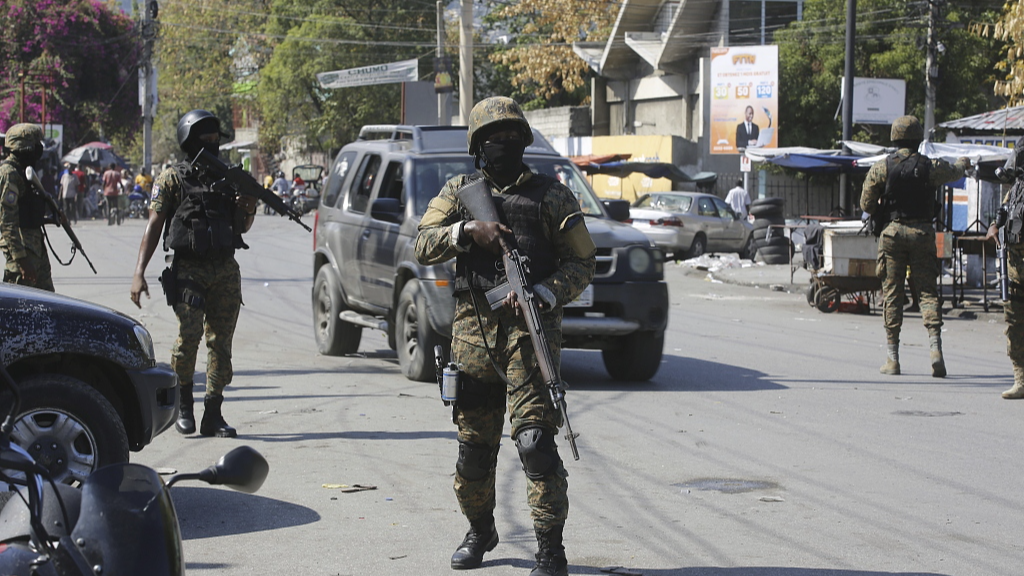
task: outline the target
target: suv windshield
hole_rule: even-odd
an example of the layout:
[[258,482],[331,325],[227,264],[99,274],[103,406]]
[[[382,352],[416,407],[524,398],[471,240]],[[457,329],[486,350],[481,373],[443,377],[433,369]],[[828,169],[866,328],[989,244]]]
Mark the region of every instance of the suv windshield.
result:
[[[468,174],[476,171],[472,157],[421,158],[412,161],[411,182],[409,188],[415,200],[415,212],[419,217],[424,213],[430,200],[437,195],[443,185],[451,178],[460,174]],[[562,159],[528,157],[523,160],[533,172],[547,175],[556,178],[574,192],[580,203],[581,210],[585,215],[604,216],[600,203],[588,185],[584,177],[573,164]]]

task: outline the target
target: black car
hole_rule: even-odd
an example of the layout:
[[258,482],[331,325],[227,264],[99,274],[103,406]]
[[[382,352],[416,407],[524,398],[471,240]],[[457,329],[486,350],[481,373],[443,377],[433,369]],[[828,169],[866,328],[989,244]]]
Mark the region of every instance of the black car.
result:
[[[49,469],[53,479],[70,484],[83,481],[94,469],[110,464],[128,461],[129,451],[139,451],[172,424],[177,416],[178,395],[177,376],[170,370],[156,365],[150,333],[134,319],[106,307],[41,290],[0,283],[0,361],[18,383],[23,400],[14,424],[13,439]],[[0,419],[9,412],[12,398],[9,389],[0,390]]]
[[[420,266],[413,253],[418,224],[428,204],[450,177],[475,171],[474,159],[466,153],[466,127],[396,126],[364,127],[359,140],[342,147],[331,168],[316,219],[312,301],[315,334],[320,353],[332,356],[357,352],[364,326],[386,331],[390,346],[397,350],[401,370],[411,380],[428,381],[434,378],[433,346],[450,346],[455,300],[453,296],[454,260],[439,266]],[[535,131],[535,142],[525,150],[524,162],[535,172],[556,177],[576,194],[598,250],[596,276],[578,300],[565,308],[562,329],[565,348],[600,349],[607,371],[618,380],[647,380],[656,373],[660,365],[668,313],[668,290],[663,278],[663,256],[642,233],[621,221],[628,219],[629,207],[626,201],[600,201],[578,169]]]

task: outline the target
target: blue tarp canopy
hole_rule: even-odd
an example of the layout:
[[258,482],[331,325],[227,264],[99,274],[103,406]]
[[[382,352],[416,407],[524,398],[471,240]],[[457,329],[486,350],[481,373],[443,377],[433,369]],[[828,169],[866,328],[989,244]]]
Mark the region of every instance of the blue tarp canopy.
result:
[[713,172],[701,172],[695,175],[691,176],[676,166],[668,163],[646,162],[613,161],[599,164],[591,163],[581,167],[589,174],[602,174],[622,177],[638,172],[653,178],[667,178],[675,182],[693,182],[699,184],[708,184],[717,181],[717,174]]
[[863,160],[864,156],[852,156],[820,154],[789,153],[766,159],[767,162],[787,168],[809,173],[863,172],[868,170],[869,166],[859,166],[856,161]]

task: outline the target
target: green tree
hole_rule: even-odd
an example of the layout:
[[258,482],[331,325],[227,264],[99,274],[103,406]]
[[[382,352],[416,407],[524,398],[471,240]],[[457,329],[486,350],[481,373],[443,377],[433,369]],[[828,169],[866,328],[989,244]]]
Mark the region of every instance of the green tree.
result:
[[276,0],[264,32],[277,42],[267,65],[261,70],[257,101],[261,117],[260,148],[267,153],[279,150],[286,138],[293,138],[308,150],[330,152],[354,139],[364,124],[399,123],[401,86],[392,84],[336,89],[323,89],[315,76],[319,73],[434,55],[436,41],[435,3],[428,0],[320,0],[313,2],[302,0]]
[[1004,97],[1009,105],[1019,105],[1024,103],[1024,0],[1008,0],[1005,5],[1002,14],[996,21],[990,20],[974,23],[972,30],[986,37],[993,37],[1003,42],[1002,52],[1003,58],[996,64],[997,78],[994,87],[995,94]]
[[243,108],[247,98],[252,99],[251,86],[242,80],[243,72],[239,70],[239,62],[253,56],[257,69],[269,48],[259,33],[265,22],[270,0],[165,0],[160,3],[159,32],[155,55],[158,77],[159,108],[154,123],[154,160],[180,157],[175,130],[177,121],[184,113],[196,108],[209,110],[219,117],[225,130],[231,131],[234,111]]
[[[799,145],[833,149],[842,135],[841,115],[837,118],[845,59],[845,0],[807,0],[804,4],[802,21],[793,23],[774,34],[780,55],[780,109],[779,130],[781,147]],[[902,0],[858,0],[855,57],[856,76],[863,77],[904,79],[907,83],[906,112],[923,119],[925,103],[924,85],[927,3],[911,4]],[[994,66],[998,53],[997,43],[968,30],[970,23],[990,15],[984,3],[963,1],[945,3],[937,28],[944,51],[939,53],[937,63],[939,71],[935,118],[939,122],[979,113],[989,109]],[[888,129],[877,125],[856,125],[853,139],[880,144],[888,144]]]
[[507,77],[514,91],[509,96],[523,102],[527,109],[586,103],[589,90],[586,82],[590,67],[574,53],[571,43],[603,41],[607,39],[617,14],[620,2],[613,0],[523,0],[514,3],[508,3],[488,16],[487,23],[493,31],[504,30],[512,36],[511,44],[493,50],[488,58],[495,66],[491,79],[499,86]]
[[[118,146],[130,141],[140,126],[137,85],[138,40],[132,20],[114,5],[88,0],[0,0],[0,63],[0,130],[20,121],[24,102],[24,120],[30,122],[41,122],[43,118],[42,82],[46,87],[46,123],[63,123],[66,148],[91,140],[107,139]],[[22,101],[20,73],[28,82]]]

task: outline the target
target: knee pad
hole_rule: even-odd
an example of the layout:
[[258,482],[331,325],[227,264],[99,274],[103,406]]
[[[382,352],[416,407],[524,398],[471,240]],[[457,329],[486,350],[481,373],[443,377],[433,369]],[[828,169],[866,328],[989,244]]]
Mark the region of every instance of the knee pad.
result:
[[516,437],[516,445],[526,476],[532,480],[539,480],[547,478],[560,468],[562,463],[558,454],[553,435],[542,428],[536,427],[529,427],[520,430]]
[[484,445],[459,441],[459,454],[456,469],[459,475],[470,481],[480,480],[486,477],[495,465],[498,447],[490,448]]

